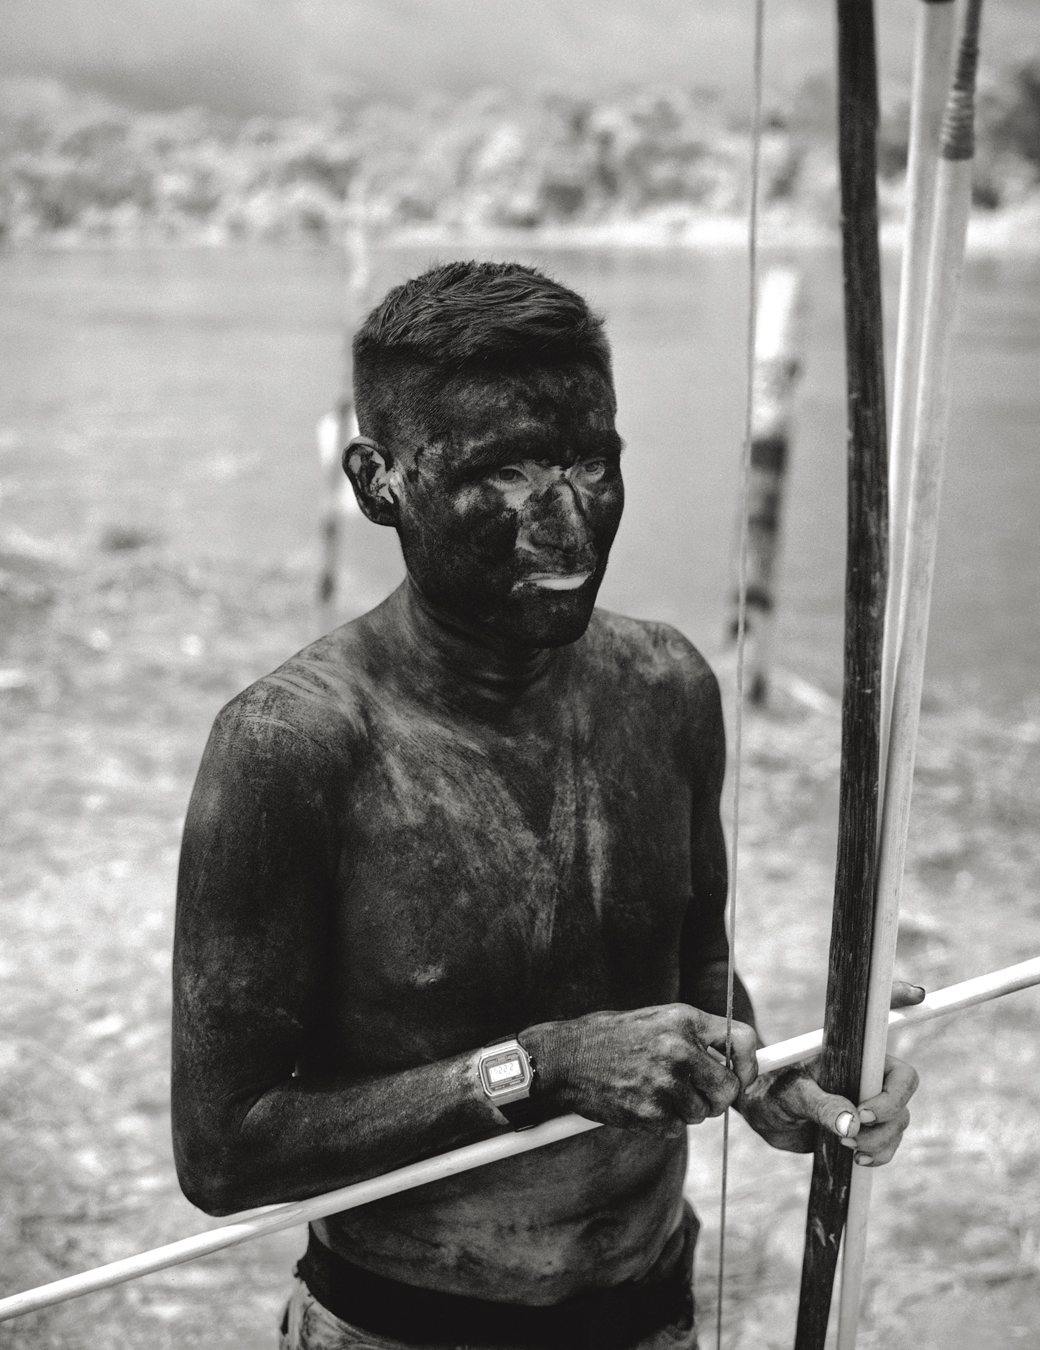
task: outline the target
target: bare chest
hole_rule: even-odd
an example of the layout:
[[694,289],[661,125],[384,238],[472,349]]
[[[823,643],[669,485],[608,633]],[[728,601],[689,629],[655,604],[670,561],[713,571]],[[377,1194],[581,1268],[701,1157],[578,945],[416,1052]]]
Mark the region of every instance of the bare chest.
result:
[[689,893],[690,793],[667,753],[614,725],[568,721],[552,734],[514,738],[466,734],[424,719],[401,719],[382,727],[350,799],[337,901],[334,1014],[344,1048],[358,1065],[382,1068],[454,1052],[543,1019],[573,1017],[593,1008],[639,1006],[674,998],[678,977],[678,937]]

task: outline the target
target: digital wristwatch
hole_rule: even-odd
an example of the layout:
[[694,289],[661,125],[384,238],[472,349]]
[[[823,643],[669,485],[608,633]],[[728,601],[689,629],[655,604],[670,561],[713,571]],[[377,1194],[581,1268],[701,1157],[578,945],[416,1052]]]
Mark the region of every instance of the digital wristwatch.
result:
[[480,1051],[477,1066],[481,1086],[487,1101],[498,1109],[516,1129],[527,1129],[540,1122],[541,1115],[536,1106],[529,1098],[535,1075],[535,1065],[523,1046],[514,1039],[491,1044]]

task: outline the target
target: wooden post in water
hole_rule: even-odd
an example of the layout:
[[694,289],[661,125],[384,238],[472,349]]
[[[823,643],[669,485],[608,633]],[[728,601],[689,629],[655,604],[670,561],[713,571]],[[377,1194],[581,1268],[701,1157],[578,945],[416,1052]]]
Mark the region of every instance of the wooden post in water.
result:
[[[750,703],[763,705],[768,697],[775,595],[774,580],[780,533],[794,394],[800,370],[796,321],[800,284],[799,274],[790,268],[776,267],[765,273],[757,305],[750,473],[748,488],[748,555],[746,609],[746,686]],[[729,638],[736,638],[739,596],[735,591]]]
[[338,595],[341,566],[342,541],[347,520],[361,513],[340,463],[343,447],[358,431],[353,399],[351,345],[353,334],[363,317],[369,297],[371,269],[363,187],[351,197],[344,240],[346,267],[345,341],[343,389],[338,406],[320,419],[317,426],[317,444],[321,469],[319,519],[321,561],[317,592],[317,601],[322,631],[335,627],[339,614]]
[[341,565],[342,537],[348,518],[361,513],[341,463],[342,448],[358,431],[352,400],[345,400],[336,410],[325,414],[317,423],[316,434],[321,472],[320,526],[321,556],[318,592],[318,601],[323,632],[331,629],[336,624],[338,591]]

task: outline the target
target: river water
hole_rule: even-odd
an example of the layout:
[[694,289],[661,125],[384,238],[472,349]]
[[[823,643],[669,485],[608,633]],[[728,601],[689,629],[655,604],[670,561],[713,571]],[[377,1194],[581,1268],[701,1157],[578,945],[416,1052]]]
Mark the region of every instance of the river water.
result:
[[[152,530],[177,555],[213,566],[298,564],[317,558],[315,421],[336,398],[343,355],[343,274],[335,252],[254,250],[12,253],[1,256],[0,528],[90,549],[112,525]],[[628,504],[601,600],[610,608],[676,623],[710,654],[720,649],[731,573],[744,395],[745,262],[737,253],[585,251],[525,253],[583,292],[607,315],[614,347]],[[1014,713],[1033,702],[1040,648],[1040,259],[975,260],[968,269],[955,362],[954,405],[929,654],[931,684]],[[839,688],[844,540],[844,409],[839,259],[836,250],[797,255],[808,295],[804,365],[787,493],[779,601],[778,660],[834,692]],[[394,584],[401,570],[393,535],[356,518],[347,543],[350,607],[365,608]],[[376,281],[384,287],[434,260],[431,253],[395,251],[375,257]],[[897,259],[886,258],[886,307],[894,319]]]

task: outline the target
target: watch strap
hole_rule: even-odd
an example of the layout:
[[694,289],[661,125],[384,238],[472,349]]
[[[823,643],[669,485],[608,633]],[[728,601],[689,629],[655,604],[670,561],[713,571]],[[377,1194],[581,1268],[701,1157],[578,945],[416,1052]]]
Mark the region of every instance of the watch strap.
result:
[[496,1106],[496,1110],[500,1112],[515,1130],[525,1130],[542,1123],[544,1118],[541,1107],[541,1103],[536,1099],[529,1097]]

